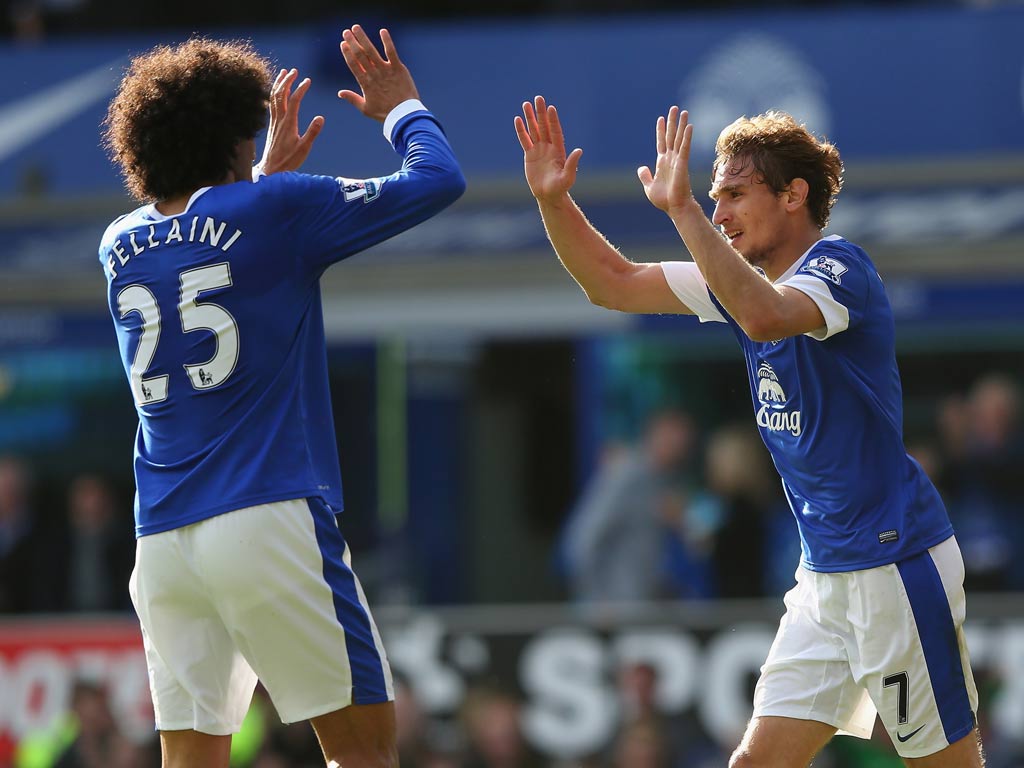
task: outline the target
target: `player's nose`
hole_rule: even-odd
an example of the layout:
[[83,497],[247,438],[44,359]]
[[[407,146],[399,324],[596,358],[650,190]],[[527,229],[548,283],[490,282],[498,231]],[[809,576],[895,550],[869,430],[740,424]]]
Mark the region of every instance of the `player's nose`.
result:
[[712,222],[717,226],[723,225],[728,219],[727,211],[723,205],[722,200],[716,201],[716,203],[712,218]]

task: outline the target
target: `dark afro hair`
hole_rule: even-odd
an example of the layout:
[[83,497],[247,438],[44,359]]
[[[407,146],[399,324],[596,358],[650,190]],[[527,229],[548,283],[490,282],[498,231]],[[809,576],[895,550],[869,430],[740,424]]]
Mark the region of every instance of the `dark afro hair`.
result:
[[129,192],[140,201],[160,201],[187,194],[203,186],[219,183],[228,174],[238,143],[254,137],[265,125],[272,77],[269,62],[254,51],[250,43],[237,41],[225,42],[196,38],[177,46],[160,46],[132,60],[108,109],[104,124],[103,140],[114,162],[119,166]]

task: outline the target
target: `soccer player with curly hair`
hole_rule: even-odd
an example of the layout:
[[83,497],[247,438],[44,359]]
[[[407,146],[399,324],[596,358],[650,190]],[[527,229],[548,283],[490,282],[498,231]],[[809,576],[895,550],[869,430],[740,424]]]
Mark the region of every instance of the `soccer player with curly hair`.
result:
[[729,325],[744,352],[757,425],[779,472],[802,539],[802,558],[780,627],[755,690],[753,715],[730,768],[804,768],[838,730],[869,738],[878,713],[905,764],[919,768],[980,768],[982,759],[976,723],[977,695],[964,638],[964,565],[942,500],[921,467],[905,451],[902,432],[902,394],[895,354],[894,319],[882,282],[865,250],[835,234],[823,236],[844,170],[837,149],[782,112],[737,119],[719,135],[711,194],[716,206],[710,221],[693,195],[688,171],[692,132],[687,113],[673,107],[656,122],[656,170],[643,166],[637,172],[650,203],[668,215],[694,261],[635,264],[624,258],[587,220],[569,195],[583,150],[567,154],[557,110],[538,96],[514,122],[524,154],[526,177],[557,255],[593,303],[626,312],[688,314]]
[[[335,517],[344,508],[330,397],[319,279],[328,266],[414,226],[456,201],[466,184],[438,121],[426,108],[386,29],[380,32],[384,55],[358,25],[342,34],[341,51],[361,90],[337,94],[376,121],[402,160],[399,171],[379,178],[353,179],[298,173],[325,121],[320,115],[300,134],[297,113],[311,82],[292,69],[277,72],[246,43],[194,39],[175,47],[159,47],[133,60],[107,112],[105,140],[130,192],[144,205],[114,221],[104,233],[98,253],[108,281],[108,301],[140,424],[135,449],[137,558],[129,590],[140,618],[165,768],[227,768],[231,735],[239,730],[259,679],[285,722],[311,720],[328,764],[372,767],[397,765],[392,680],[388,661]],[[257,138],[270,108],[263,160],[254,168]]]

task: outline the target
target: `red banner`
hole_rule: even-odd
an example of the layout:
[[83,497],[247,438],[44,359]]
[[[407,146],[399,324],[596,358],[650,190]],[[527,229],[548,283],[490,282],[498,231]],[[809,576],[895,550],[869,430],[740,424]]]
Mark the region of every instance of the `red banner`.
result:
[[143,736],[153,730],[153,715],[141,635],[136,619],[75,619],[0,621],[0,768],[11,765],[16,743],[27,735],[50,729],[69,706],[72,687],[76,680],[84,679],[104,685],[108,691],[114,716],[125,736]]

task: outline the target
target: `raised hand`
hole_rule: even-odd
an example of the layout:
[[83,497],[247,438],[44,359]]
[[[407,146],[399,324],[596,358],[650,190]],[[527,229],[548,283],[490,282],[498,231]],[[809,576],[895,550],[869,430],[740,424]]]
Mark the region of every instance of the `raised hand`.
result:
[[649,200],[654,206],[667,213],[672,209],[688,204],[693,198],[688,167],[693,128],[688,122],[688,113],[673,105],[666,116],[660,116],[657,121],[656,132],[657,161],[653,175],[648,166],[639,167],[637,173]]
[[567,158],[563,134],[556,108],[552,105],[546,105],[542,96],[536,96],[534,106],[527,102],[523,102],[524,117],[515,116],[514,122],[517,135],[524,152],[524,165],[526,177],[532,193],[539,200],[555,200],[568,192],[575,182],[582,149],[576,148]]
[[354,25],[349,29],[344,30],[340,46],[342,54],[362,91],[362,95],[350,90],[338,91],[338,97],[351,103],[365,115],[382,122],[394,107],[406,100],[419,98],[415,84],[409,71],[399,58],[396,49],[388,31],[382,28],[379,32],[386,58],[380,54],[374,44],[359,25]]
[[270,119],[264,151],[260,166],[265,174],[297,170],[305,161],[314,142],[324,125],[324,117],[319,115],[313,118],[303,135],[298,133],[298,115],[301,102],[311,83],[309,78],[302,80],[292,93],[292,87],[299,75],[296,69],[287,70],[281,69],[272,87],[269,103]]

